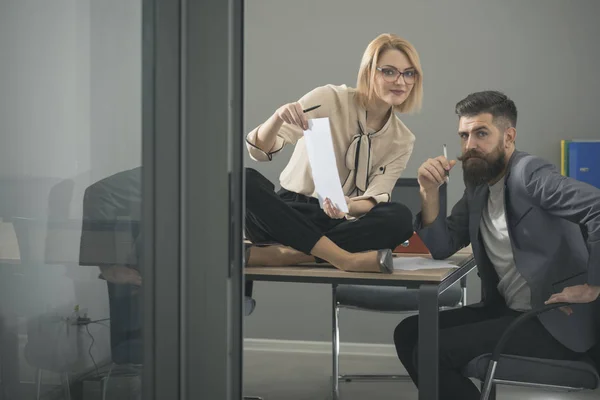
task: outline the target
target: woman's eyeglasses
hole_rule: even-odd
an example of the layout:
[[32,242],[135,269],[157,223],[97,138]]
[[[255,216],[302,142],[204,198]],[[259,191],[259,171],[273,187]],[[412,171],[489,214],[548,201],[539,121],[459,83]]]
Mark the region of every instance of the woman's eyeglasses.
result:
[[385,81],[391,83],[396,82],[401,75],[404,81],[408,86],[415,83],[417,72],[413,69],[409,69],[402,72],[395,68],[390,66],[384,67],[377,67],[376,69],[381,72]]

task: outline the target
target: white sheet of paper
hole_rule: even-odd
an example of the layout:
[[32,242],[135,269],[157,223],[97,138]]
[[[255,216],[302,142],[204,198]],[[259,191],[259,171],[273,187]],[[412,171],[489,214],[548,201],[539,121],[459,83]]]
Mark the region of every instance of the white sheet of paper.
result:
[[318,118],[309,120],[309,129],[304,132],[305,143],[312,172],[316,193],[322,209],[325,198],[329,198],[332,202],[341,212],[349,212],[344,196],[337,167],[330,127],[330,123],[329,118]]
[[446,261],[442,260],[433,260],[428,258],[422,257],[394,257],[393,262],[394,270],[418,270],[429,269],[452,268],[458,268],[457,266]]

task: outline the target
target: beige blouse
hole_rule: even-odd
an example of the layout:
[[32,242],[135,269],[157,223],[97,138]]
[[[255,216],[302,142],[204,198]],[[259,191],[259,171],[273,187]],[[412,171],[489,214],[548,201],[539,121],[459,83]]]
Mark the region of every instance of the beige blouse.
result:
[[[315,118],[329,117],[331,132],[340,180],[345,195],[356,200],[373,198],[377,203],[389,201],[396,182],[405,168],[413,149],[415,137],[396,115],[392,113],[382,129],[376,132],[366,132],[366,111],[357,104],[355,89],[344,86],[327,85],[314,89],[299,100],[300,105],[305,109],[317,105],[322,105],[317,109],[306,114],[308,119]],[[251,131],[246,138],[247,146],[250,156],[257,161],[269,161],[287,144],[294,144],[295,148],[292,157],[280,176],[280,185],[287,190],[317,198],[302,129],[294,125],[284,123],[278,134],[272,151],[268,154],[255,146],[256,135],[260,126]]]

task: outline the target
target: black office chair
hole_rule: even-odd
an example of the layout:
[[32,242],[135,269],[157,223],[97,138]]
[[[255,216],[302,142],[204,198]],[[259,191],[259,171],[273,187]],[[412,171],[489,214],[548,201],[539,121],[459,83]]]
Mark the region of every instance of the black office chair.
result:
[[514,333],[525,322],[536,317],[540,314],[570,304],[566,303],[558,303],[544,306],[523,314],[510,324],[498,342],[492,354],[481,355],[470,362],[462,371],[465,376],[478,379],[483,382],[481,400],[496,399],[496,385],[500,384],[569,391],[594,390],[600,387],[600,378],[598,374],[598,366],[588,354],[583,354],[579,360],[572,361],[545,359],[507,355],[501,354],[506,343]]
[[[339,369],[339,345],[340,341],[339,326],[339,314],[341,308],[355,309],[359,310],[383,312],[404,313],[418,312],[419,305],[418,290],[399,287],[365,286],[354,285],[334,285],[332,291],[333,304],[334,308],[332,322],[334,335],[333,374],[333,383],[334,391],[338,387],[340,378],[346,382],[372,380],[396,380],[411,379],[406,375],[372,374],[348,375],[338,374]],[[421,205],[418,182],[416,178],[399,178],[392,193],[392,201],[400,202],[406,205],[415,216],[421,209]],[[467,298],[466,277],[460,280],[460,286],[452,286],[440,296],[439,303],[441,309],[448,309],[462,306],[466,304]],[[440,187],[440,201],[441,207],[446,207],[447,201],[447,189],[445,184]]]

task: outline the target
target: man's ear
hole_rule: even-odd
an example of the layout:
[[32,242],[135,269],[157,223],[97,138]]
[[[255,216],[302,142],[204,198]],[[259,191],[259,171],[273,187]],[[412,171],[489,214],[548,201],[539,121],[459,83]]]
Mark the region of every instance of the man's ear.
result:
[[510,127],[505,130],[505,143],[507,146],[511,144],[514,145],[514,144],[516,140],[517,133],[515,128],[514,127]]

